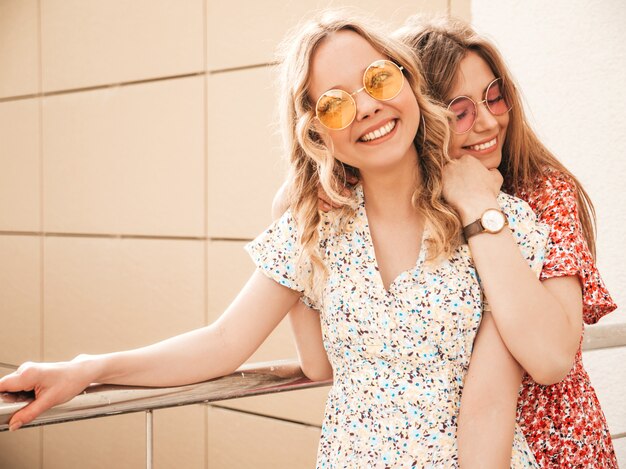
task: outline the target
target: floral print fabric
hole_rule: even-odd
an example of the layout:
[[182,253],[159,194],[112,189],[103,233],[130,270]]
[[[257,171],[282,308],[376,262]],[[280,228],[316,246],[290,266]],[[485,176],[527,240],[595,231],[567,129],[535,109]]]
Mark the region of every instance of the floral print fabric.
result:
[[[461,392],[482,310],[481,291],[467,245],[460,246],[450,258],[426,263],[428,230],[425,231],[419,258],[415,266],[399,275],[386,291],[379,274],[365,208],[362,190],[359,186],[356,191],[359,203],[356,215],[345,230],[340,231],[330,215],[323,215],[320,230],[320,248],[329,274],[320,296],[306,289],[308,269],[297,265],[299,254],[296,226],[289,212],[246,247],[258,268],[278,283],[304,293],[304,301],[320,311],[324,344],[334,371],[334,383],[327,400],[317,462],[317,468],[458,468],[456,430]],[[502,193],[498,198],[525,258],[538,275],[542,266],[548,229],[539,224],[527,204]],[[516,428],[511,467],[538,467],[521,432]]]
[[[530,376],[525,375],[518,404],[518,420],[541,468],[613,469],[618,467],[607,424],[589,377],[583,366],[580,346],[572,369],[562,382],[549,386],[543,386],[534,382]],[[554,170],[547,170],[546,176],[537,183],[534,190],[526,190],[517,195],[528,202],[540,220],[550,227],[550,233],[545,264],[540,276],[541,280],[561,276],[577,276],[580,280],[583,293],[583,321],[591,325],[616,308],[598,272],[586,242],[578,216],[578,205],[574,183],[564,175]]]

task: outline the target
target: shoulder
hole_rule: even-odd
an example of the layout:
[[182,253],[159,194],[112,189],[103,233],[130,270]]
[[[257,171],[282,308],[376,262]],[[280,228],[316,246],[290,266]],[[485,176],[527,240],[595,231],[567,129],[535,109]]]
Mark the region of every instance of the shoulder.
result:
[[566,174],[558,170],[551,168],[547,168],[541,177],[537,179],[533,187],[525,190],[519,195],[527,201],[539,218],[547,222],[551,222],[556,217],[560,217],[566,214],[577,214],[578,210],[577,187],[575,182]]
[[537,218],[534,212],[528,203],[521,199],[501,192],[498,197],[498,202],[503,212],[506,214],[509,227],[517,244],[520,249],[523,256],[527,261],[534,272],[538,275],[543,264],[549,232],[548,226],[540,222]]
[[501,209],[507,216],[510,225],[514,226],[520,223],[537,223],[537,218],[531,206],[523,199],[501,192],[500,193],[497,198],[498,204],[500,205]]

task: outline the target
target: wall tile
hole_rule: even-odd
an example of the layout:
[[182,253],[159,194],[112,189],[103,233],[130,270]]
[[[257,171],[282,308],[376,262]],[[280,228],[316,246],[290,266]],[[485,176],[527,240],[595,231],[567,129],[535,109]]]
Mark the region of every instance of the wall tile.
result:
[[46,231],[59,232],[145,234],[167,236],[202,236],[204,232],[204,142],[203,77],[194,77],[47,97],[43,105],[44,171],[44,226]]
[[215,74],[208,77],[208,223],[209,237],[253,238],[270,224],[271,200],[285,177],[282,162],[281,138],[277,135],[275,108],[276,100],[272,86],[273,70],[269,67]]
[[[0,467],[14,469],[33,469],[41,467],[41,428],[26,428],[16,432],[4,432],[0,433]],[[0,367],[0,377],[5,375],[15,370],[7,368]]]
[[96,1],[72,0],[47,0],[42,2],[42,62],[44,91],[78,88],[143,79],[184,74],[201,71],[204,63],[203,16],[203,0],[189,0],[182,2],[174,0],[137,0],[130,2],[123,0]]
[[3,0],[0,4],[0,98],[5,97],[33,94],[39,92],[39,58],[38,43],[39,35],[38,0]]
[[0,433],[0,467],[14,469],[30,469],[41,468],[41,443],[40,443],[42,428],[27,428],[16,432],[4,432]]
[[64,469],[71,468],[94,469],[134,469],[140,467],[145,467],[146,452],[145,447],[145,413],[140,413],[129,414],[46,426],[43,429],[43,466],[47,469]]
[[208,296],[207,301],[210,321],[214,321],[231,303],[255,270],[255,266],[244,248],[246,242],[225,240],[223,241],[209,241],[207,247],[207,270]]
[[317,426],[322,425],[326,400],[331,386],[324,387],[257,396],[224,401],[216,404],[221,407],[230,408],[302,423]]
[[42,334],[41,327],[41,257],[40,238],[30,236],[0,236],[0,304],[0,317],[2,317],[2,326],[0,330],[0,362],[17,365],[25,361],[41,359],[40,348]]
[[471,0],[450,0],[450,15],[462,19],[466,21],[471,21]]
[[194,241],[79,238],[50,237],[45,240],[45,259],[44,268],[45,302],[44,355],[46,360],[69,359],[79,353],[101,353],[141,346],[203,325],[205,320],[204,289],[204,241]]
[[209,449],[208,468],[242,469],[246,468],[265,469],[285,468],[296,469],[309,469],[315,466],[316,455],[321,429],[313,427],[237,412],[216,408],[208,406],[208,435]]
[[39,99],[26,99],[0,103],[0,230],[13,231],[39,231],[41,228],[40,217],[41,176],[39,152],[40,137],[39,132]]
[[206,467],[205,463],[207,448],[206,405],[195,405],[191,406],[177,407],[154,411],[154,467],[161,468],[202,469]]
[[[262,2],[251,2],[244,0],[236,0],[229,2],[207,2],[207,63],[210,70],[222,69],[254,64],[268,63],[274,60],[276,47],[289,29],[294,28],[301,19],[311,16],[316,10],[327,7],[353,6],[356,2],[347,0],[318,0],[302,2],[294,1],[269,0]],[[373,0],[360,0],[357,5],[364,12],[368,12],[383,20],[399,25],[407,16],[420,12],[446,12],[447,0],[392,0],[383,3]]]

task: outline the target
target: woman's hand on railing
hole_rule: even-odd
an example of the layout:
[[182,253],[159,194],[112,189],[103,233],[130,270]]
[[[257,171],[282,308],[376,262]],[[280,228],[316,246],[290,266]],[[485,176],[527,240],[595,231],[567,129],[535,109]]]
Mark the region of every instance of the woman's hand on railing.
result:
[[35,399],[12,416],[8,428],[13,431],[30,422],[47,410],[54,406],[67,402],[80,393],[90,384],[89,374],[83,365],[85,356],[80,356],[69,362],[45,363],[25,362],[15,372],[0,378],[0,392],[34,391]]

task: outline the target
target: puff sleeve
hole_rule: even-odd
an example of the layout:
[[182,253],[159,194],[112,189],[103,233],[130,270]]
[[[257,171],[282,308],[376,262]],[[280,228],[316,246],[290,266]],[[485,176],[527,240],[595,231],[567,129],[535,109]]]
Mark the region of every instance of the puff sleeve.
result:
[[600,275],[585,239],[580,221],[576,189],[574,182],[564,175],[554,170],[549,170],[545,178],[537,186],[535,190],[521,195],[528,201],[541,221],[549,226],[550,230],[545,263],[540,278],[541,280],[564,276],[578,276],[582,287],[583,301],[583,318],[585,323],[594,324],[603,316],[613,311],[616,307]]
[[299,244],[296,224],[289,210],[281,218],[277,220],[267,229],[251,242],[246,245],[245,249],[258,269],[271,279],[284,286],[303,294],[302,300],[309,306],[317,309],[317,302],[312,299],[312,295],[308,288],[308,279],[311,273],[310,264],[306,262],[300,262],[301,249]]
[[500,193],[498,197],[498,202],[503,212],[507,215],[508,223],[514,238],[517,243],[521,253],[537,277],[539,277],[544,264],[547,246],[549,229],[545,224],[540,223],[529,204],[519,198],[513,197],[504,193]]

